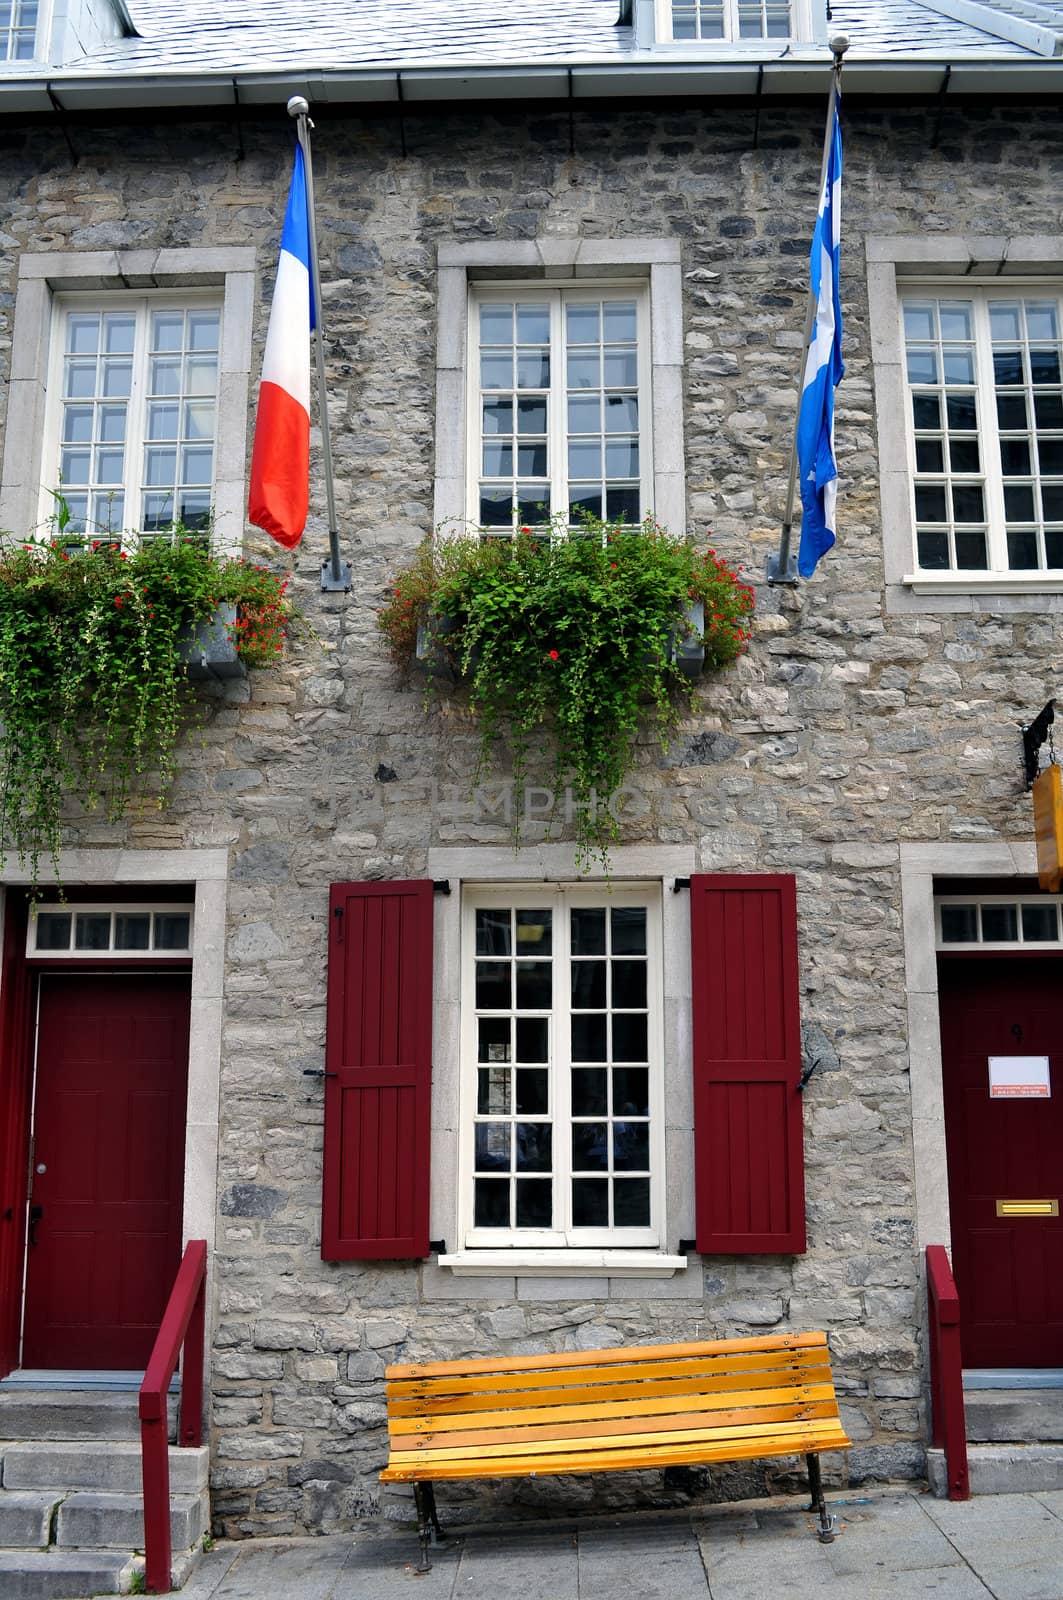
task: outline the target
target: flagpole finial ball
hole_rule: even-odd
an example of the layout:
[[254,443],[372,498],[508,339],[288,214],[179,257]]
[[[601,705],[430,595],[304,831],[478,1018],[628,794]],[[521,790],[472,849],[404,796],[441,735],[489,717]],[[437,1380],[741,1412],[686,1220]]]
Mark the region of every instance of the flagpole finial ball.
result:
[[841,56],[847,51],[850,46],[850,40],[849,36],[843,33],[838,33],[831,36],[828,42],[830,50],[837,56]]
[[287,103],[287,110],[289,115],[293,118],[309,114],[309,104],[305,97],[296,95],[290,98]]

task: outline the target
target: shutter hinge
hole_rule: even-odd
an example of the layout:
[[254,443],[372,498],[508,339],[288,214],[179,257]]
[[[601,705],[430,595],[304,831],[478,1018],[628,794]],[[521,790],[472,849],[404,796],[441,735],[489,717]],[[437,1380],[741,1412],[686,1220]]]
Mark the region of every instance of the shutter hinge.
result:
[[435,1241],[429,1241],[429,1251],[439,1254],[446,1254],[446,1240],[437,1240]]
[[688,1255],[693,1252],[696,1252],[697,1244],[695,1239],[680,1239],[678,1242],[677,1253]]
[[433,880],[433,892],[447,896],[451,895],[451,889],[449,879]]
[[672,892],[677,893],[684,889],[690,890],[691,882],[690,877],[678,877],[673,880]]
[[822,1065],[823,1057],[817,1057],[802,1071],[798,1085],[798,1090],[803,1091],[815,1072]]

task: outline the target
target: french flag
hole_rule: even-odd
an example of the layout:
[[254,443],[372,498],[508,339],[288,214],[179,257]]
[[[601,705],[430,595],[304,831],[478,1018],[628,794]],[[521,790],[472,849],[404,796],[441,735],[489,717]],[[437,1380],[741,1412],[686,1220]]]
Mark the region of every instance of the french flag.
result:
[[280,253],[263,363],[251,467],[248,515],[250,522],[268,532],[287,549],[295,548],[303,532],[308,512],[309,476],[310,331],[314,324],[306,176],[302,148],[297,146],[281,241]]

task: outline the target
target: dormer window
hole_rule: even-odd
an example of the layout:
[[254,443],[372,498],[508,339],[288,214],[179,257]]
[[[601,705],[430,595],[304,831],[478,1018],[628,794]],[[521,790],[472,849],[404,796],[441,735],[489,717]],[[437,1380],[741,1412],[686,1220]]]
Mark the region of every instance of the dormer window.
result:
[[34,59],[36,51],[36,37],[39,7],[38,0],[0,0],[0,47],[3,51],[2,59],[8,61],[28,61]]
[[788,39],[791,35],[791,0],[672,0],[672,35],[675,40],[687,39],[722,40],[740,38],[760,39],[769,38]]
[[797,40],[812,41],[816,34],[808,0],[656,0],[657,42],[662,43],[714,45],[731,44],[785,43]]

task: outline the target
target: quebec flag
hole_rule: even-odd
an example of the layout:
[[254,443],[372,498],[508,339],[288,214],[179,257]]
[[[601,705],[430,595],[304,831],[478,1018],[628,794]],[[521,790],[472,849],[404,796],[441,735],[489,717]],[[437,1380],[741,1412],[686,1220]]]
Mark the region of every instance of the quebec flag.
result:
[[252,455],[248,513],[250,522],[265,530],[289,550],[296,546],[305,527],[309,500],[310,366],[310,334],[314,321],[311,287],[311,259],[305,166],[302,148],[297,146],[281,241],[281,246],[264,356]]
[[834,452],[834,391],[845,372],[841,353],[842,319],[839,288],[842,154],[839,106],[836,98],[825,182],[810,251],[811,292],[816,305],[815,322],[807,354],[796,435],[802,516],[798,569],[803,578],[811,577],[819,560],[835,543],[837,473]]

